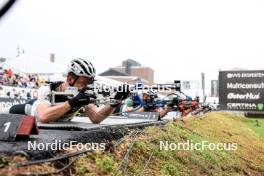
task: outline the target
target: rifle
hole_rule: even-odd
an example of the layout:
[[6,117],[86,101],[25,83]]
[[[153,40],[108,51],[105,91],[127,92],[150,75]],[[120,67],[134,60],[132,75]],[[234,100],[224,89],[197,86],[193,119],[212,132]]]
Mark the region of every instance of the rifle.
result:
[[[92,85],[88,85],[84,91],[91,99],[92,103],[100,104],[104,104],[108,101],[104,98],[101,97],[110,97],[111,93],[118,91],[116,87],[110,87],[104,86],[100,87]],[[66,101],[75,96],[79,93],[78,89],[74,87],[70,87],[64,92],[59,92],[52,90],[51,96],[51,100],[52,104],[56,104],[57,103]],[[168,90],[174,90],[179,91],[180,89],[179,83],[178,85],[166,84],[157,84],[159,85],[150,86],[151,90],[163,91]],[[142,87],[130,86],[130,96],[134,96],[132,95],[139,91],[144,90],[147,88],[149,89],[149,87]],[[156,97],[153,95],[151,95],[151,102],[153,102]],[[97,98],[100,94],[101,98]],[[109,101],[113,103],[113,99]],[[50,83],[52,82],[47,82]]]

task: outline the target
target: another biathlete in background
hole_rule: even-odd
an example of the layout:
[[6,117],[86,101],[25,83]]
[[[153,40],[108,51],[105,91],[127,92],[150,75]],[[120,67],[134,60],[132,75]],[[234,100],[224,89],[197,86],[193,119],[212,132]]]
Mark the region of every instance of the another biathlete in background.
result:
[[174,106],[175,106],[176,102],[174,101],[171,102],[161,108],[161,107],[156,106],[155,102],[153,100],[153,96],[157,96],[151,91],[143,91],[142,95],[142,99],[136,92],[135,96],[127,98],[125,101],[125,102],[121,109],[122,109],[122,112],[130,112],[134,109],[138,107],[141,107],[138,109],[136,109],[136,112],[159,112],[160,116],[160,118],[163,118],[168,112],[172,111]]

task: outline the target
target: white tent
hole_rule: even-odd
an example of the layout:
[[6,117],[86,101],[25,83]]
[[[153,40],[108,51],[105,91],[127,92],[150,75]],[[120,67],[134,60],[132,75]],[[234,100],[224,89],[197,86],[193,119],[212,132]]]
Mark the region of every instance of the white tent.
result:
[[20,56],[20,57],[13,58],[9,58],[3,63],[3,67],[6,68],[11,68],[15,72],[19,72],[33,74],[40,74],[45,75],[59,73],[65,73],[66,69],[66,66],[62,66],[45,60],[36,58],[35,59],[31,59],[24,56]]
[[[48,60],[38,59],[32,59],[28,58],[23,55],[19,56],[21,57],[11,58],[7,58],[5,62],[1,63],[3,68],[8,68],[12,69],[15,73],[39,74],[45,77],[45,80],[50,81],[64,81],[65,79],[66,78],[62,76],[66,73],[67,64],[63,65],[61,65],[47,61]],[[99,76],[96,76],[96,82],[100,85],[104,84],[105,85],[111,85],[115,87],[122,84],[122,82],[107,78]]]

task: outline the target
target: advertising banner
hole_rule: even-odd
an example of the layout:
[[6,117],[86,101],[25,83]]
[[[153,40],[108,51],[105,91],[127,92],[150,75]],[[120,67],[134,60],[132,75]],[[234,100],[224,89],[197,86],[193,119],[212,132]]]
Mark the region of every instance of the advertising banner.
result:
[[219,71],[219,98],[220,108],[224,110],[243,111],[264,111],[264,70],[254,70],[252,71],[247,70],[243,71]]

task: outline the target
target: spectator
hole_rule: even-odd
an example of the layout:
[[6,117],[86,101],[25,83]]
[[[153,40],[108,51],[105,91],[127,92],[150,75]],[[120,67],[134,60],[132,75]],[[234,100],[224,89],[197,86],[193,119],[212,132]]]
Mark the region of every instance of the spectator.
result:
[[44,85],[45,81],[43,77],[39,75],[38,74],[37,81],[37,86],[40,87]]
[[3,87],[0,87],[0,97],[4,96],[4,92]]
[[2,83],[2,85],[7,85],[8,83],[7,75],[5,74],[4,74],[1,81]]
[[10,97],[10,91],[8,91],[6,95],[8,96],[6,97]]
[[26,97],[27,95],[27,99],[31,99],[31,92],[27,92]]
[[8,78],[11,78],[13,75],[13,73],[11,69],[8,69],[7,72]]
[[27,94],[25,90],[23,88],[20,95],[21,100],[22,99],[27,99]]

